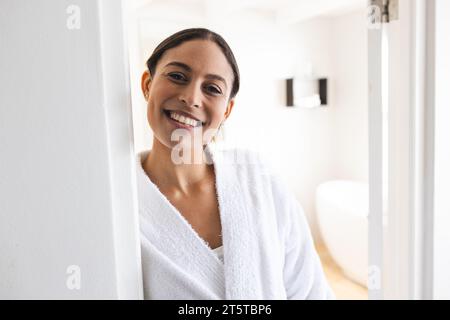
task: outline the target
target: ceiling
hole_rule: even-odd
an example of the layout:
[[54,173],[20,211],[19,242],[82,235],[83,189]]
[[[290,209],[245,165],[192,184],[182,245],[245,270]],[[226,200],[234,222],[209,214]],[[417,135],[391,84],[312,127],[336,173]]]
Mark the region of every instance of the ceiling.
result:
[[136,12],[144,14],[148,11],[152,11],[166,8],[178,13],[188,9],[191,12],[200,12],[205,15],[212,14],[217,14],[221,16],[252,10],[272,16],[278,21],[291,24],[322,15],[331,16],[357,9],[367,7],[367,0],[229,0],[225,1],[221,0],[132,0],[134,9]]

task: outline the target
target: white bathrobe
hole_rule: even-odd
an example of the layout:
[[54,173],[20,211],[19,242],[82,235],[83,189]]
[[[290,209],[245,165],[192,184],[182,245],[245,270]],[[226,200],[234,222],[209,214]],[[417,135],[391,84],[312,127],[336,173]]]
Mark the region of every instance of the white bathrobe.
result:
[[203,300],[218,299],[256,299],[335,299],[334,295],[326,281],[320,261],[314,247],[310,231],[301,206],[282,181],[274,176],[268,165],[264,164],[255,152],[236,149],[225,151],[206,147],[207,154],[213,162],[216,176],[216,189],[221,220],[224,264],[181,214],[149,179],[142,167],[141,161],[147,156],[148,150],[138,154],[137,171],[142,262],[145,299]]

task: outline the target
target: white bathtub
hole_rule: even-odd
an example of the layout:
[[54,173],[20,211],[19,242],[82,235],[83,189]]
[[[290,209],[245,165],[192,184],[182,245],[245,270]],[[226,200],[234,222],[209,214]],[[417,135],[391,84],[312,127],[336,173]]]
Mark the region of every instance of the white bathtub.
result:
[[332,257],[335,261],[342,269],[346,276],[362,285],[367,286],[368,248],[368,214],[369,208],[368,195],[368,184],[356,181],[338,180],[323,183],[317,187],[316,194],[316,209],[318,220],[319,228],[322,238]]

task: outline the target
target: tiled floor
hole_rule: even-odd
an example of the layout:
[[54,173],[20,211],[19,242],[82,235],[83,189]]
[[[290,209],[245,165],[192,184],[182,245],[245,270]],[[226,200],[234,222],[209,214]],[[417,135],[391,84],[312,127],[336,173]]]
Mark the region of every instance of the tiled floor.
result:
[[339,266],[334,262],[326,248],[324,244],[316,244],[316,249],[321,259],[325,274],[329,283],[333,290],[338,300],[368,300],[368,292],[366,288],[355,282],[347,278],[343,273]]

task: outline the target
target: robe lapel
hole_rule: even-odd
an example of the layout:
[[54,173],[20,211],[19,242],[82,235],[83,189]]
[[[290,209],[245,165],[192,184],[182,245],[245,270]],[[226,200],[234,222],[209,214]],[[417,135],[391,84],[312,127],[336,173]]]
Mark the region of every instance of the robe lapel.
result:
[[259,255],[258,238],[256,234],[257,221],[253,221],[254,215],[248,210],[251,210],[250,199],[246,199],[245,195],[247,194],[245,185],[246,179],[245,175],[241,175],[240,166],[233,157],[233,153],[228,153],[207,148],[207,154],[211,155],[215,167],[216,179],[216,186],[221,217],[222,227],[222,236],[224,247],[224,257],[226,296],[227,300],[242,299],[263,299],[262,294],[261,281],[257,266],[259,262]]

